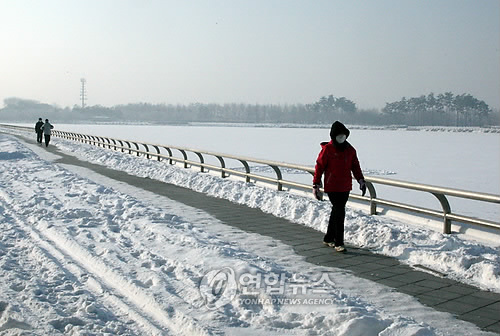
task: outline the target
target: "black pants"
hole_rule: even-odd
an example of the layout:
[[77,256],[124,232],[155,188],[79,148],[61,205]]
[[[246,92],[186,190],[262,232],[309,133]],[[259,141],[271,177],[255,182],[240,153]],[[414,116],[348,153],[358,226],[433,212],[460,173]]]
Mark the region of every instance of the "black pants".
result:
[[45,143],[46,147],[48,147],[48,143],[49,145],[51,135],[46,134],[44,135],[45,139]]
[[344,245],[344,230],[345,208],[350,192],[331,192],[327,193],[328,196],[332,204],[332,209],[328,227],[326,235],[324,237],[324,241],[329,243],[332,242],[337,246],[341,246]]
[[42,136],[43,132],[41,131],[37,131],[37,141],[38,143],[42,143]]

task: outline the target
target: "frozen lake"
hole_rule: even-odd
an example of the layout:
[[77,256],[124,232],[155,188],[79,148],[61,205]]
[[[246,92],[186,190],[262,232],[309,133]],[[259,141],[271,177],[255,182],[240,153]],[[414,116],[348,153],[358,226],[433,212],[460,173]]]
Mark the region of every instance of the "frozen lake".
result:
[[[381,129],[352,129],[348,140],[357,150],[359,159],[366,176],[375,176],[487,193],[500,194],[500,135],[496,133],[468,132],[433,132],[426,130],[417,131]],[[123,125],[97,125],[55,124],[56,129],[103,136],[176,146],[196,148],[225,153],[313,166],[320,149],[320,142],[329,140],[329,127],[321,128],[300,128],[209,126]],[[438,208],[438,204],[432,195],[428,195],[385,187],[377,186],[378,197],[392,199],[396,196],[398,200],[405,202],[416,202],[421,205]],[[476,215],[480,213],[489,219],[497,220],[500,215],[499,206],[467,201],[450,199],[452,209],[459,213]],[[312,180],[309,175],[304,175],[298,179],[305,182]]]

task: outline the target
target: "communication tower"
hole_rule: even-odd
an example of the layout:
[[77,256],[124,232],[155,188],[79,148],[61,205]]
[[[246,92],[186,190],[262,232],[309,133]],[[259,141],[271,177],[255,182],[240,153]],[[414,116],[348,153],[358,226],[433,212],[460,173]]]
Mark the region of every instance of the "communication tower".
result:
[[81,90],[80,94],[81,102],[81,107],[84,108],[86,107],[85,103],[87,99],[86,88],[86,80],[85,78],[81,78]]

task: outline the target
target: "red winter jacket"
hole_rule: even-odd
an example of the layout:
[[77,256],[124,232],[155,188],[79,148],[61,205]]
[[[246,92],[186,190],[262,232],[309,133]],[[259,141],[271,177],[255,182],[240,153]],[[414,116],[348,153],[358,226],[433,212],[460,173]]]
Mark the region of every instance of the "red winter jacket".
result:
[[352,182],[351,171],[357,181],[364,178],[360,166],[354,147],[347,143],[344,151],[341,151],[334,146],[333,141],[321,143],[322,149],[316,161],[315,172],[313,180],[313,184],[321,185],[321,178],[324,172],[325,175],[324,184],[324,192],[346,192],[352,190]]

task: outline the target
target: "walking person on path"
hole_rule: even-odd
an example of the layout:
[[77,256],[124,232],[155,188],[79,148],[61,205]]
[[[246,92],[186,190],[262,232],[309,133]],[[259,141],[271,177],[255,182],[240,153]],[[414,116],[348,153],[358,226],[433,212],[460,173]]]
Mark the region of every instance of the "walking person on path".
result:
[[39,118],[38,122],[35,125],[35,131],[37,135],[37,143],[41,144],[42,142],[42,133],[43,133],[42,129],[43,123],[42,118]]
[[332,125],[330,133],[331,141],[321,143],[322,148],[316,161],[315,172],[313,180],[313,193],[316,199],[321,199],[320,190],[322,174],[325,174],[324,183],[324,190],[327,194],[332,206],[327,232],[323,240],[324,244],[334,248],[338,252],[345,252],[344,241],[344,230],[345,208],[352,185],[352,180],[351,171],[358,183],[364,197],[366,190],[366,185],[357,156],[355,148],[345,140],[350,136],[350,132],[340,121],[335,121]]
[[48,147],[49,141],[50,143],[51,131],[54,127],[52,124],[50,124],[48,119],[46,119],[44,125],[43,123],[42,129],[44,134],[45,142],[46,147]]

